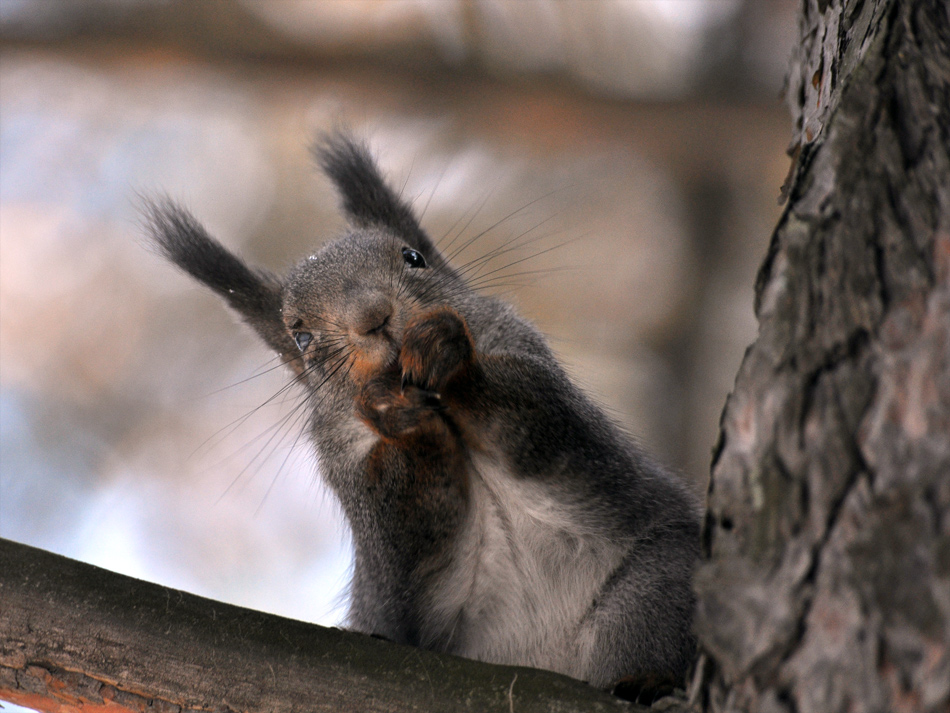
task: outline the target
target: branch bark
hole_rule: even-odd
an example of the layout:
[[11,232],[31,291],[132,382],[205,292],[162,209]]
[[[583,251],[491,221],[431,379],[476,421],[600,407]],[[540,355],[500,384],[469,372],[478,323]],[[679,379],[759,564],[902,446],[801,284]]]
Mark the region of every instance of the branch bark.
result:
[[797,162],[790,186],[789,204],[775,232],[757,286],[758,341],[748,350],[725,410],[713,468],[704,538],[706,559],[697,576],[698,628],[703,650],[702,708],[709,711],[748,710],[795,713],[849,711],[945,711],[950,709],[950,149],[950,21],[947,4],[931,0],[805,0],[801,20],[802,41],[789,78],[790,101],[797,124]]
[[489,711],[528,713],[532,711],[579,711],[629,713],[646,710],[562,675],[534,669],[491,665],[387,642],[360,634],[325,628],[224,604],[117,574],[7,540],[0,540],[0,699],[52,713],[79,711],[98,713],[148,710],[181,713],[188,711],[332,711],[336,713],[415,711]]

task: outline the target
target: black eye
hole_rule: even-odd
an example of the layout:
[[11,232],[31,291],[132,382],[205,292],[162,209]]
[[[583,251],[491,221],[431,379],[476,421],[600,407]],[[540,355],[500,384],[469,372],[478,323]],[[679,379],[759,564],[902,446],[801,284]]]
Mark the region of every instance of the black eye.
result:
[[402,250],[402,254],[406,263],[413,268],[425,268],[427,264],[422,254],[412,248],[404,247]]
[[312,339],[312,334],[307,332],[294,332],[293,337],[296,344],[301,352],[305,351],[309,345]]

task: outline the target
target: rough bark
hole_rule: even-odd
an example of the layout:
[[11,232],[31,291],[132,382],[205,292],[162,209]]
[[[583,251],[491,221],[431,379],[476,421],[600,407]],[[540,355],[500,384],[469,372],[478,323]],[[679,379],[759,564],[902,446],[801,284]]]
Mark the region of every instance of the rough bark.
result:
[[950,158],[950,20],[947,3],[931,0],[805,0],[801,13],[801,40],[789,78],[790,101],[797,124],[797,162],[789,183],[788,206],[775,232],[757,284],[758,339],[747,352],[723,416],[713,468],[704,538],[705,561],[697,576],[698,629],[703,649],[701,681],[695,691],[702,709],[811,713],[950,710]]
[[491,665],[395,644],[360,634],[321,627],[236,607],[134,579],[10,541],[0,539],[0,698],[48,712],[199,711],[325,711],[358,713],[408,711],[489,711],[529,713],[535,711],[631,712],[644,709],[564,676],[534,669]]

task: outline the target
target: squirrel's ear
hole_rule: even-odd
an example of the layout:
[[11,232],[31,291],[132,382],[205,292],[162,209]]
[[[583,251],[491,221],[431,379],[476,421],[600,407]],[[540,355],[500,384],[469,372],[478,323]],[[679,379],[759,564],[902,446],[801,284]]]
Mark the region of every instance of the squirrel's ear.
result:
[[387,228],[406,239],[411,246],[420,250],[429,258],[438,258],[437,250],[428,235],[423,231],[408,205],[400,199],[385,183],[367,147],[344,132],[340,131],[324,135],[312,146],[311,151],[318,164],[333,181],[341,195],[344,210],[351,221],[359,227],[379,226]]
[[281,312],[282,302],[282,288],[279,279],[267,271],[251,268],[210,236],[190,213],[167,198],[156,200],[145,200],[143,208],[151,241],[166,258],[225,299],[259,335],[265,343],[299,371],[297,350],[283,323]]

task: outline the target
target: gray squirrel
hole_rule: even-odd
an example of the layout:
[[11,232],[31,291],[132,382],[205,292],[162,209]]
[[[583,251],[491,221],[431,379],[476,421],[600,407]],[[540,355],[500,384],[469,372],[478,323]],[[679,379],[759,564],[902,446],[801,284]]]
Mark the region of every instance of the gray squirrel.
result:
[[220,295],[289,367],[304,390],[320,473],[339,499],[352,531],[355,556],[348,627],[403,643],[490,662],[552,669],[605,689],[623,680],[681,685],[694,656],[691,577],[699,549],[699,508],[687,488],[634,444],[566,375],[539,332],[503,301],[474,292],[426,234],[408,206],[386,184],[365,145],[338,131],[314,147],[316,160],[338,188],[351,229],[281,277],[247,265],[212,238],[190,214],[166,198],[151,202],[147,208],[150,237],[165,257]]

